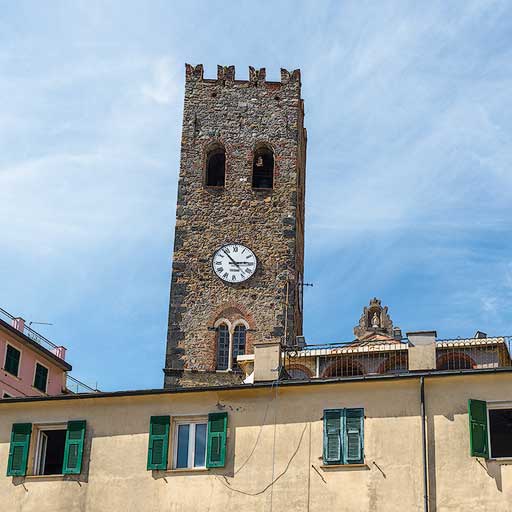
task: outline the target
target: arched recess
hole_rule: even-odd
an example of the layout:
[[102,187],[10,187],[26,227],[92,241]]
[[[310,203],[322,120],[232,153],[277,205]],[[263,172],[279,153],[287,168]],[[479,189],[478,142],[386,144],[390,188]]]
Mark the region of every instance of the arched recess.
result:
[[240,371],[237,362],[237,356],[247,353],[247,334],[250,328],[248,321],[241,317],[240,311],[235,308],[231,307],[224,310],[220,316],[215,320],[214,325],[216,333],[216,370],[223,371]]
[[437,358],[436,365],[437,370],[450,370],[469,369],[473,369],[477,366],[475,361],[469,356],[461,352],[454,352],[450,351],[443,354]]
[[310,369],[303,365],[299,364],[293,364],[285,368],[290,378],[294,380],[307,380],[312,379],[313,375]]
[[219,141],[211,144],[206,148],[205,171],[205,182],[206,186],[215,187],[225,187],[226,161],[226,154],[224,146]]
[[260,143],[255,147],[253,159],[252,187],[256,189],[272,189],[274,185],[274,152],[270,146],[270,145],[264,143]]
[[322,378],[344,377],[359,376],[364,374],[364,370],[362,366],[359,362],[354,360],[354,359],[350,357],[348,358],[337,358],[331,363],[327,367],[322,374]]
[[408,367],[408,358],[406,354],[402,353],[391,353],[380,365],[377,370],[377,373],[380,374],[393,373],[403,371],[407,371]]

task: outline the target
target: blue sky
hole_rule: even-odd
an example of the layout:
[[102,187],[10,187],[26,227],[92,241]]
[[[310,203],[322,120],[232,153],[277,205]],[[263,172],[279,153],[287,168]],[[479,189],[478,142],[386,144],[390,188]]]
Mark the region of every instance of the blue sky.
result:
[[404,330],[437,329],[439,337],[471,336],[477,328],[492,334],[512,334],[512,4],[504,0],[409,2],[348,1],[208,2],[56,0],[49,2],[0,0],[0,257],[1,307],[28,320],[53,322],[39,331],[68,348],[74,375],[105,390],[162,386],[177,176],[185,62],[205,64],[205,75],[214,78],[217,64],[236,65],[238,78],[246,78],[248,65],[267,68],[267,78],[278,79],[280,67],[301,69],[308,130],[306,280],[315,284],[305,290],[305,334],[310,343],[348,340],[364,306],[375,295],[389,306],[392,319]]

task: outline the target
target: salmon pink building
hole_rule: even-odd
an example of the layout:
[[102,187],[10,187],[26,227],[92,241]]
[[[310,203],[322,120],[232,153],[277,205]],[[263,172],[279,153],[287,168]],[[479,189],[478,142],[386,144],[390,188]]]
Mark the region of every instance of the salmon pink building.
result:
[[55,344],[26,325],[24,319],[12,315],[0,308],[0,398],[31,396],[59,395],[68,392],[66,384],[67,374],[73,367],[65,361],[66,348]]

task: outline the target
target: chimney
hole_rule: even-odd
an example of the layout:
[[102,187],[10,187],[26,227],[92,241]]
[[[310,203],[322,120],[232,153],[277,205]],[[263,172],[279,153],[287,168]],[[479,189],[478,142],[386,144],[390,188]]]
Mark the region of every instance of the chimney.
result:
[[408,362],[409,370],[429,370],[436,369],[436,341],[437,335],[436,331],[420,331],[416,332],[409,332],[407,335],[409,341],[408,354]]
[[266,382],[278,380],[281,366],[281,346],[280,342],[263,342],[253,344],[254,352],[254,382]]
[[25,322],[25,320],[24,319],[20,317],[13,318],[12,325],[14,328],[22,333],[24,332]]
[[477,331],[474,336],[474,338],[479,339],[483,339],[487,338],[487,333],[485,333],[481,331]]

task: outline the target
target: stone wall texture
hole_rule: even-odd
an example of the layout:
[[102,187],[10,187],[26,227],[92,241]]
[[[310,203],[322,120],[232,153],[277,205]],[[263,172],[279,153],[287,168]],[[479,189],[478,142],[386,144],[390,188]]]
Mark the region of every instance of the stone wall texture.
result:
[[[235,382],[239,377],[216,371],[216,333],[214,324],[219,318],[244,319],[249,326],[246,352],[250,353],[254,342],[279,340],[284,344],[292,344],[296,336],[302,334],[302,312],[299,306],[300,279],[303,274],[304,256],[304,227],[306,132],[303,125],[304,109],[301,97],[300,70],[289,72],[282,69],[280,82],[265,81],[265,69],[249,69],[249,80],[235,80],[235,67],[218,67],[218,79],[204,79],[202,65],[194,66],[186,65],[186,81],[172,274],[165,373],[165,386]],[[233,242],[245,244],[253,250],[258,260],[258,268],[254,276],[241,284],[226,284],[213,274],[212,255],[220,246]],[[271,147],[274,153],[274,186],[272,190],[252,188],[253,151],[260,143]],[[226,169],[225,188],[206,187],[205,170],[208,147],[221,143],[226,150]]]

